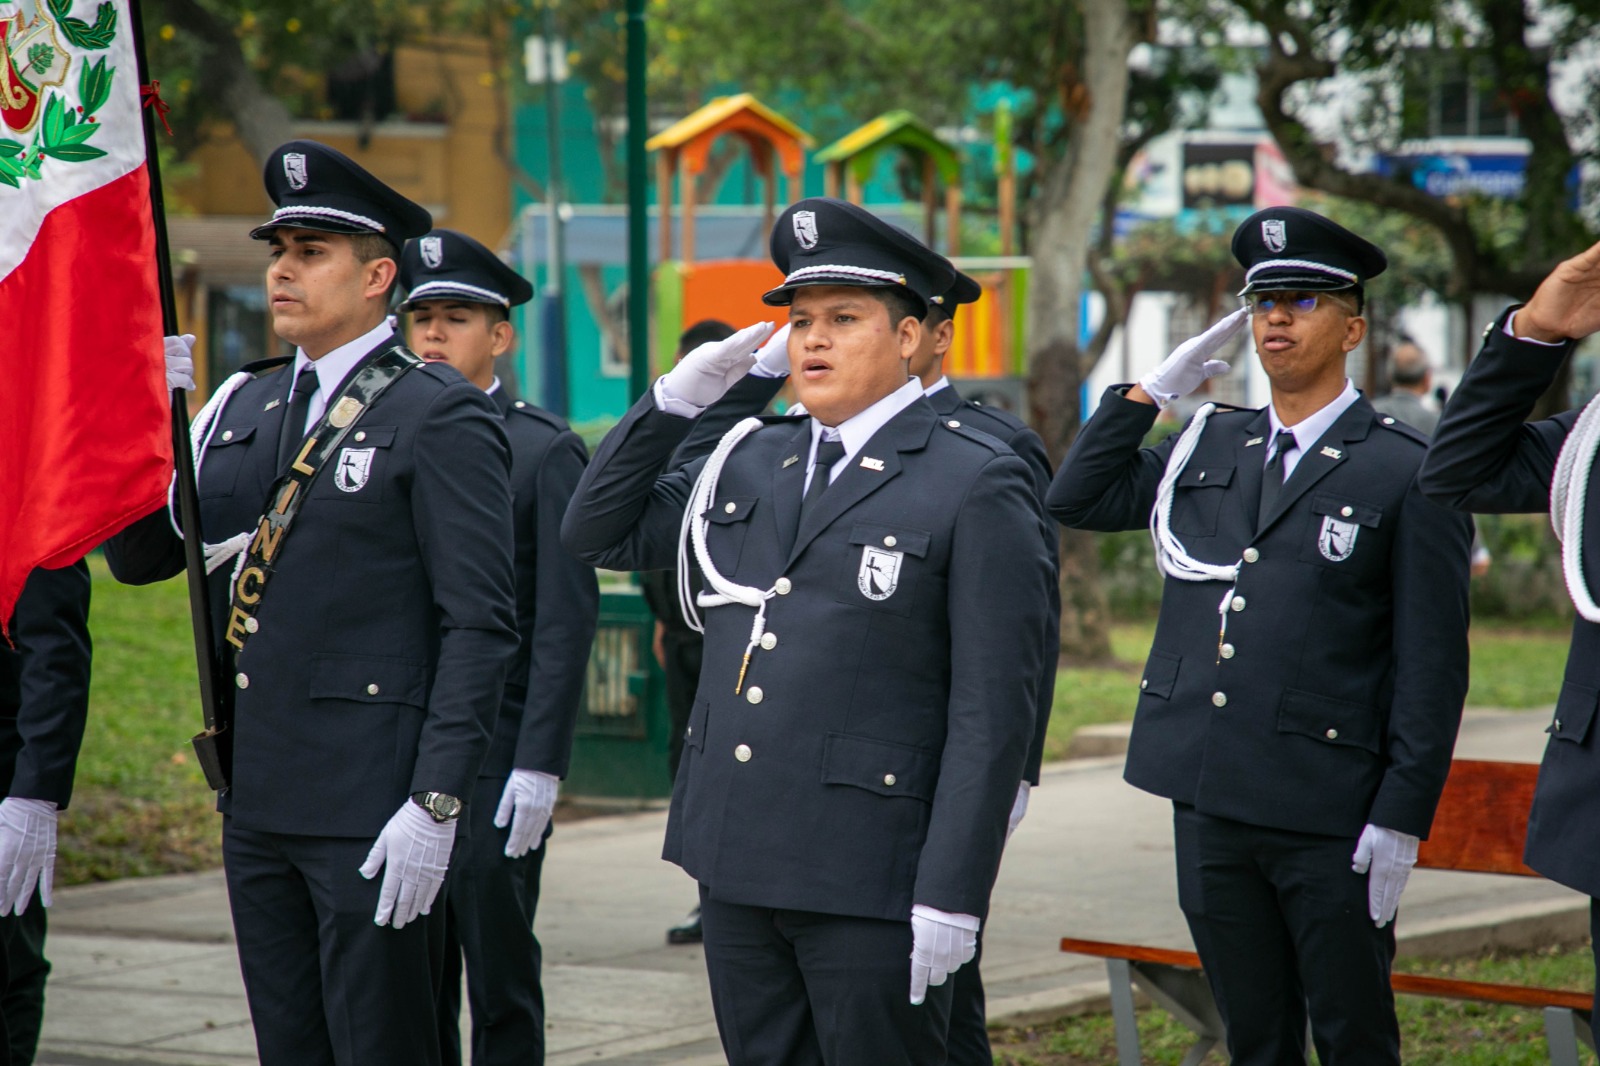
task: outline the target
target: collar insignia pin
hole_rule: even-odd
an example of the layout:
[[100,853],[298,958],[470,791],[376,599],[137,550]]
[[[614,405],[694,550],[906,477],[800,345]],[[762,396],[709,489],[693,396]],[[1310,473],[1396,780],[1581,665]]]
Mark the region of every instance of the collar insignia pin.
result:
[[799,461],[798,454],[787,458],[781,463],[781,468],[786,469]]
[[269,411],[280,405],[281,400],[280,399],[273,399],[264,406],[263,411]]
[[1265,438],[1259,436],[1247,441],[1245,445],[1247,447],[1252,447],[1264,443]]
[[859,465],[866,469],[880,472],[884,470],[884,461],[873,457],[863,456]]
[[1328,446],[1324,446],[1321,450],[1322,455],[1332,459],[1342,459],[1342,452],[1338,449]]

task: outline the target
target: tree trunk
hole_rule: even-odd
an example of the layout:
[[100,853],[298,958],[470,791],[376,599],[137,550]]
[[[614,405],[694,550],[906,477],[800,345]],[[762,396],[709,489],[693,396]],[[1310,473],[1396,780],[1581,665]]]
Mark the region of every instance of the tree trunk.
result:
[[202,56],[198,70],[201,93],[220,101],[225,112],[231,117],[240,141],[258,163],[263,163],[275,148],[293,138],[291,115],[283,103],[262,88],[232,29],[194,0],[160,0],[160,6],[171,21],[202,43]]
[[[1035,182],[1029,208],[1032,263],[1027,312],[1029,344],[1031,413],[1053,462],[1059,466],[1081,422],[1080,391],[1091,365],[1079,346],[1080,303],[1095,230],[1094,220],[1115,171],[1128,86],[1128,56],[1138,32],[1126,0],[1089,0],[1081,4],[1084,34],[1082,81],[1066,87],[1074,108],[1067,144]],[[1099,560],[1093,537],[1081,532],[1067,530],[1062,541],[1062,652],[1079,661],[1103,661],[1110,658],[1108,605],[1099,581]]]

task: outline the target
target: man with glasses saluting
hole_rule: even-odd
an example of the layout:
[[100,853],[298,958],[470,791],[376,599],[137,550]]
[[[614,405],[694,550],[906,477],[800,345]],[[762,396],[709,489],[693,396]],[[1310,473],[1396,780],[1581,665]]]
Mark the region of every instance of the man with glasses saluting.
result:
[[[1154,645],[1144,673],[1125,772],[1130,784],[1173,800],[1179,899],[1226,1026],[1230,1058],[1238,1066],[1304,1063],[1307,1017],[1322,1065],[1399,1063],[1399,1038],[1389,981],[1398,901],[1446,778],[1467,684],[1468,522],[1423,498],[1414,483],[1429,438],[1373,408],[1346,377],[1346,357],[1365,339],[1362,284],[1388,265],[1380,249],[1318,214],[1285,206],[1256,213],[1236,230],[1232,251],[1246,271],[1245,307],[1182,346],[1138,384],[1111,388],[1076,441],[1047,498],[1051,512],[1069,527],[1108,531],[1151,526],[1166,584]],[[1140,447],[1161,408],[1229,367],[1212,356],[1248,321],[1271,388],[1271,404],[1259,411],[1202,407],[1183,432],[1151,448]]]

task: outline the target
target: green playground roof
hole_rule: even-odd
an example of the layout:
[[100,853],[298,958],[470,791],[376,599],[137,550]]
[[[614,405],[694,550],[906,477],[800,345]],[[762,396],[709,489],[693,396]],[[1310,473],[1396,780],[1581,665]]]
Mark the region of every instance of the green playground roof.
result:
[[859,127],[816,153],[814,161],[825,164],[851,164],[859,177],[866,178],[878,152],[887,147],[897,147],[932,158],[941,180],[948,185],[958,182],[960,177],[960,159],[955,149],[936,135],[933,130],[909,111],[901,109],[888,112]]

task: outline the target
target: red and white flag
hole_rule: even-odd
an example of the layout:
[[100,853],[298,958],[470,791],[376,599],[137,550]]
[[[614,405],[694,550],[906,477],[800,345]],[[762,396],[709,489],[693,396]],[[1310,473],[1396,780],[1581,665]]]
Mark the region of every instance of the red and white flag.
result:
[[163,504],[172,471],[169,394],[165,390],[154,232],[134,39],[127,0],[17,0],[0,5],[0,320],[6,327],[0,350],[0,624],[7,620],[30,570],[68,565],[114,532]]

